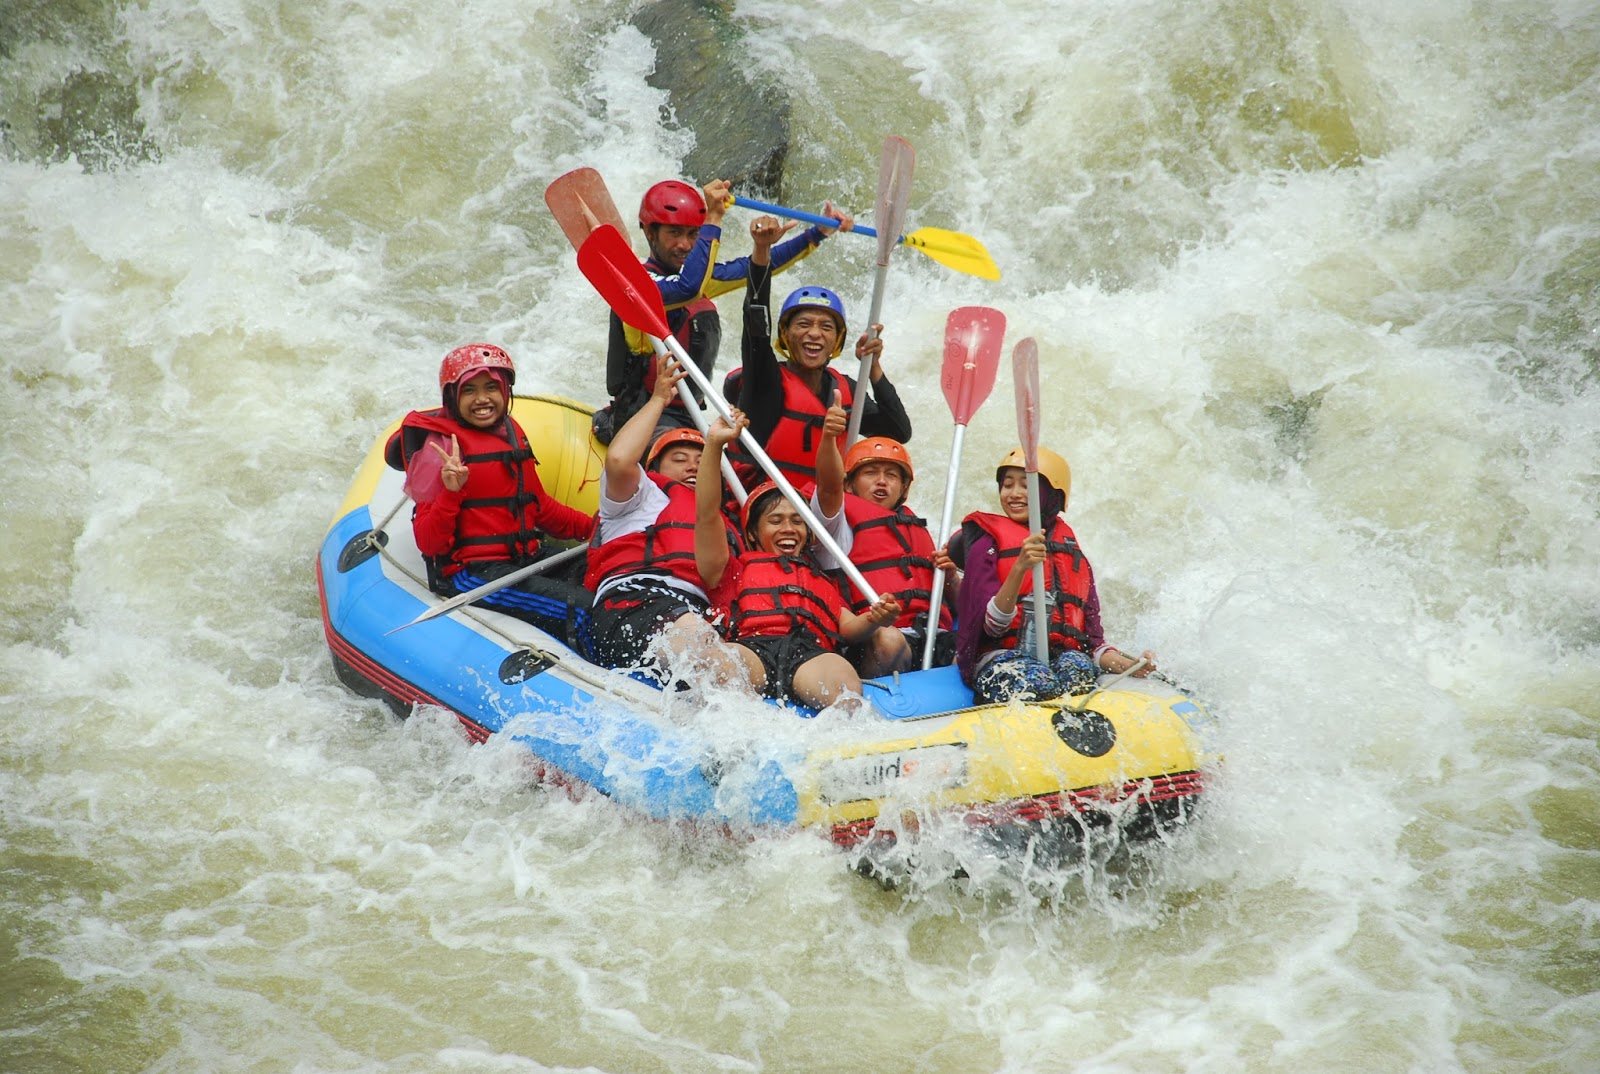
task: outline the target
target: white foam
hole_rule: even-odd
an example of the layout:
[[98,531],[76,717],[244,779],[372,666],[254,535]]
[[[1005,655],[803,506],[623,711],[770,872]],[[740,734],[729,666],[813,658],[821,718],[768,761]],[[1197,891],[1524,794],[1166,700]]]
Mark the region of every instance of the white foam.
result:
[[[903,134],[919,152],[909,223],[979,236],[1005,272],[995,285],[899,250],[886,285],[886,366],[916,417],[914,506],[938,510],[951,430],[937,380],[945,315],[960,304],[993,304],[1040,347],[1049,443],[1073,463],[1071,519],[1095,564],[1112,641],[1157,655],[1216,710],[1224,754],[1203,823],[1149,856],[1104,847],[1079,866],[1021,880],[950,841],[972,879],[879,891],[816,835],[743,842],[641,821],[601,797],[535,785],[514,742],[467,749],[451,716],[423,710],[401,725],[332,678],[312,581],[312,555],[362,453],[385,422],[431,400],[438,357],[469,337],[504,343],[531,386],[599,402],[606,313],[541,203],[545,183],[578,164],[600,168],[626,221],[646,185],[678,171],[690,136],[661,126],[652,47],[614,5],[161,3],[51,46],[19,41],[0,102],[17,144],[72,120],[60,88],[74,69],[130,74],[151,155],[108,171],[0,158],[0,418],[4,861],[17,964],[57,999],[22,1013],[21,1058],[158,1069],[1001,1069],[1592,1069],[1600,1060],[1591,974],[1595,692],[1600,608],[1593,272],[1599,197],[1590,6],[1034,4],[740,4],[738,59],[797,93],[786,198],[809,209],[830,197],[868,220],[882,137]],[[1006,372],[967,433],[959,510],[993,504],[993,464],[1017,439]],[[840,235],[802,267],[843,294],[857,327],[871,297],[873,243]],[[801,739],[799,724],[717,694],[692,718],[734,755],[750,739]],[[735,365],[737,298],[725,300],[724,369]],[[723,250],[746,252],[745,214],[734,211]]]

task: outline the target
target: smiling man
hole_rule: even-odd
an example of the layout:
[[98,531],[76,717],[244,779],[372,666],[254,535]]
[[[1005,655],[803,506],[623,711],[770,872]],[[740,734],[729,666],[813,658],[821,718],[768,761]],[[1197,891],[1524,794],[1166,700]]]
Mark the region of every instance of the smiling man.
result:
[[[836,404],[850,411],[855,392],[862,389],[853,378],[832,368],[831,362],[843,351],[847,328],[843,301],[826,287],[807,285],[791,292],[780,307],[776,334],[772,332],[770,308],[771,250],[778,233],[758,220],[751,227],[756,246],[750,260],[750,281],[745,303],[741,351],[743,365],[729,373],[724,385],[725,396],[749,417],[749,430],[794,485],[808,487],[815,483],[817,453],[828,408]],[[910,420],[894,386],[882,371],[881,325],[875,325],[854,344],[857,359],[871,354],[870,394],[864,404],[861,426],[862,436],[885,436],[905,444],[913,435]],[[741,477],[757,477],[753,461],[738,450],[729,450]]]
[[[905,502],[915,475],[910,457],[903,444],[886,437],[867,437],[853,444],[844,459],[843,509],[854,536],[849,557],[877,592],[896,596],[901,613],[892,626],[905,643],[888,631],[877,631],[861,647],[845,652],[865,678],[911,668],[925,641],[935,569],[950,567],[946,580],[950,603],[942,604],[934,654],[936,666],[952,663],[955,641],[950,607],[960,587],[951,562],[938,550],[926,520],[910,511]],[[861,611],[865,605],[858,597],[855,610]]]
[[710,599],[695,558],[696,486],[705,441],[701,434],[690,428],[671,428],[654,436],[659,418],[685,374],[674,358],[665,354],[654,362],[652,396],[611,439],[601,479],[599,511],[583,584],[595,593],[591,614],[592,631],[584,641],[585,656],[608,667],[654,670],[659,681],[698,669],[721,683],[737,681],[740,666],[722,646],[709,622]]

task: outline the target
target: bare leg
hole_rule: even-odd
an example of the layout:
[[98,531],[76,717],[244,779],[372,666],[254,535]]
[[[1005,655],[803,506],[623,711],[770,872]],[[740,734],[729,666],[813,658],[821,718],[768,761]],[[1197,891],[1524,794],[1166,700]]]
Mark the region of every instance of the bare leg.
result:
[[795,699],[819,709],[833,704],[842,693],[848,692],[860,695],[861,681],[855,670],[844,657],[836,653],[824,653],[805,662],[796,670],[790,692]]
[[686,676],[699,672],[707,673],[718,687],[727,687],[746,680],[745,670],[738,656],[722,641],[708,622],[696,613],[688,612],[664,628],[661,635],[662,657],[668,671]]
[[733,643],[732,648],[733,653],[743,665],[743,669],[746,681],[759,693],[765,688],[767,680],[765,668],[761,661],[753,651],[738,643]]
[[915,665],[915,657],[904,633],[894,626],[879,627],[868,639],[860,668],[861,678],[872,678],[898,671],[910,670]]

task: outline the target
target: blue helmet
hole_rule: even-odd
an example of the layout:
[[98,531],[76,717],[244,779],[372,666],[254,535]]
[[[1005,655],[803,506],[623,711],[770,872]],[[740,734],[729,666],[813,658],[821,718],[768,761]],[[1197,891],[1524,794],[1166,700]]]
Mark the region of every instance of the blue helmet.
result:
[[822,286],[808,285],[796,289],[787,296],[781,306],[778,321],[778,337],[775,348],[785,356],[789,356],[787,345],[783,338],[783,330],[791,316],[802,307],[822,307],[832,313],[838,324],[838,337],[832,357],[837,357],[843,350],[846,327],[845,305],[836,293]]

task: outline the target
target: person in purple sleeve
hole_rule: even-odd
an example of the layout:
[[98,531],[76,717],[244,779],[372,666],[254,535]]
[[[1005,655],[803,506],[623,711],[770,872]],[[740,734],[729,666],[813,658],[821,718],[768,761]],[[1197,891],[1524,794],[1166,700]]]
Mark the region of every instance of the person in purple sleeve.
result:
[[[1156,669],[1154,654],[1146,650],[1138,659],[1106,644],[1092,568],[1063,516],[1070,495],[1071,473],[1065,459],[1047,448],[1038,449],[1042,531],[1030,531],[1025,459],[1020,446],[1002,459],[996,470],[1000,511],[970,513],[949,545],[949,555],[964,572],[958,598],[956,664],[980,704],[1011,700],[1040,701],[1093,690],[1100,670],[1146,676]],[[1032,634],[1033,567],[1043,563],[1049,602],[1047,618],[1048,662],[1038,660]]]

